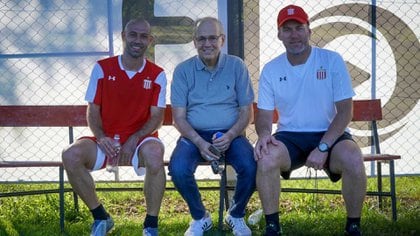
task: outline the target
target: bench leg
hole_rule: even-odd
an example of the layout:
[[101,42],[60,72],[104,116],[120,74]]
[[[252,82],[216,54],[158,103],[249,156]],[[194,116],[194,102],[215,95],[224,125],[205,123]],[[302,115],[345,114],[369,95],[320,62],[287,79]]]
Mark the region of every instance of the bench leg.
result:
[[230,201],[228,188],[227,181],[227,174],[226,172],[226,176],[225,189],[224,194],[225,206],[226,212],[230,207]]
[[76,192],[73,191],[74,208],[77,214],[78,212],[79,214],[79,209],[78,198],[78,194],[77,196]]
[[221,231],[223,231],[223,222],[224,208],[224,204],[226,192],[226,180],[227,182],[226,173],[226,165],[225,167],[221,174],[220,186],[219,203],[219,208],[218,229]]
[[396,196],[395,177],[395,173],[394,164],[394,160],[392,160],[389,162],[390,174],[390,186],[391,198],[392,216],[393,221],[396,221],[397,219],[397,213],[396,200]]
[[382,166],[380,161],[377,161],[377,179],[378,195],[379,209],[383,209],[383,201],[382,194],[383,196],[382,185]]
[[63,166],[60,166],[59,169],[59,199],[60,223],[60,227],[62,234],[64,231],[64,192],[64,170]]

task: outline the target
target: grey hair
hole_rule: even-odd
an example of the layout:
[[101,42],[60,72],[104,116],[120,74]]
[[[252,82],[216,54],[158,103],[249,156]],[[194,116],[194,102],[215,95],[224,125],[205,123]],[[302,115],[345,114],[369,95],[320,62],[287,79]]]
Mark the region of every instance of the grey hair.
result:
[[212,22],[216,23],[218,28],[220,32],[219,33],[223,34],[224,32],[224,28],[222,24],[217,18],[211,17],[204,17],[195,21],[193,32],[193,34],[194,38],[197,34],[198,29],[201,24],[205,22]]

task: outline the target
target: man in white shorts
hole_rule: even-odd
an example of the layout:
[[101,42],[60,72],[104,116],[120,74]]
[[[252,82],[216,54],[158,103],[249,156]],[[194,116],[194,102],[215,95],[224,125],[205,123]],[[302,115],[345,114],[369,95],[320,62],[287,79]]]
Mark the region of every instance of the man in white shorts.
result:
[[[143,19],[133,19],[128,22],[121,34],[124,48],[123,54],[97,61],[92,71],[85,99],[88,103],[87,112],[87,122],[94,136],[80,138],[63,151],[62,156],[63,163],[67,173],[69,181],[73,188],[90,210],[94,219],[90,235],[104,235],[112,229],[114,222],[99,200],[95,190],[95,184],[90,172],[104,168],[109,157],[118,157],[120,165],[132,165],[137,173],[143,172],[141,168],[146,168],[146,175],[144,189],[147,212],[143,226],[143,235],[158,235],[158,215],[165,187],[166,179],[163,160],[164,147],[158,136],[157,131],[163,121],[166,104],[166,76],[163,69],[145,58],[145,52],[153,40],[149,23]],[[115,149],[113,137],[118,134],[120,137],[121,149]]]
[[[285,46],[286,51],[266,64],[261,73],[259,84],[257,120],[255,124],[258,138],[255,148],[255,158],[257,162],[257,187],[265,215],[266,227],[264,235],[268,236],[281,234],[279,215],[280,175],[286,179],[290,177],[290,172],[302,166],[326,171],[330,178],[334,182],[342,178],[342,192],[347,212],[347,221],[344,232],[348,235],[361,235],[360,226],[360,220],[363,203],[366,192],[366,176],[361,151],[357,144],[353,141],[347,127],[352,117],[352,98],[355,94],[352,88],[351,80],[343,59],[338,53],[309,45],[310,32],[308,16],[302,8],[294,5],[290,5],[280,10],[277,20],[278,32],[278,37]],[[272,124],[273,112],[276,108],[280,114],[276,133],[272,136]]]

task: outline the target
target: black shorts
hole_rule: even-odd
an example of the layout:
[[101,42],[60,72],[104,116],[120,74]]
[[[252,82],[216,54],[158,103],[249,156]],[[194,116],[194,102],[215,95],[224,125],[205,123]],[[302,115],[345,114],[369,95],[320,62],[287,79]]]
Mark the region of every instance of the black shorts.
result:
[[[285,179],[289,179],[292,171],[301,167],[304,165],[309,155],[318,145],[325,132],[295,132],[281,131],[274,134],[273,135],[276,139],[282,142],[287,148],[290,156],[291,162],[291,169],[285,172],[281,172],[281,176]],[[329,168],[330,152],[337,143],[343,140],[350,140],[354,141],[352,137],[348,132],[344,132],[335,142],[330,148],[324,170],[331,180],[331,181],[336,182],[341,178],[341,174],[332,173]]]

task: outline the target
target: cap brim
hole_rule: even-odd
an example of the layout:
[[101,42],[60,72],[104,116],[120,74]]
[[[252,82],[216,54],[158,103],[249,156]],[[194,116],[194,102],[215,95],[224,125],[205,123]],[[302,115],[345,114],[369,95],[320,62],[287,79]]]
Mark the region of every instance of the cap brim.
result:
[[295,17],[291,16],[291,17],[286,18],[280,22],[278,24],[279,27],[283,25],[286,21],[293,20],[294,20],[302,24],[305,24],[309,22],[301,18],[297,17]]

